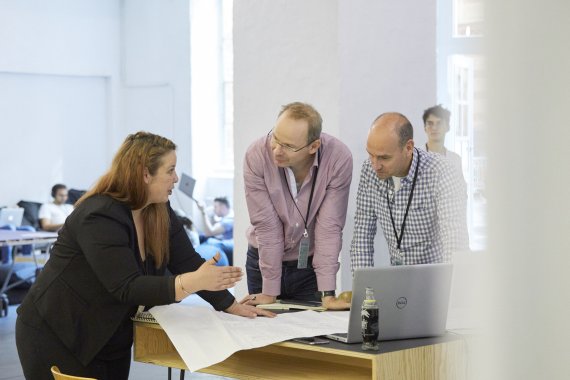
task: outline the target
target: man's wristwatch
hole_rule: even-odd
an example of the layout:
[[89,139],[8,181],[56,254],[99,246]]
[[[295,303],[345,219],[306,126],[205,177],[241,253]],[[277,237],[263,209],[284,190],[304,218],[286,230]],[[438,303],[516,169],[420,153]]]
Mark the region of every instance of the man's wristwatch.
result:
[[317,293],[317,297],[322,298],[330,296],[335,296],[335,290],[332,290],[328,291],[318,291]]

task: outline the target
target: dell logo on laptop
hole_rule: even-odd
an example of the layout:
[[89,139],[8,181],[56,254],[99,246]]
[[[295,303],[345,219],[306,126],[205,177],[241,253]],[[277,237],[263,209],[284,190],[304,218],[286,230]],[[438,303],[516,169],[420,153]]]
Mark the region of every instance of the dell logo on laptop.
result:
[[399,297],[396,302],[396,306],[398,309],[402,309],[406,307],[407,303],[407,299],[404,297]]

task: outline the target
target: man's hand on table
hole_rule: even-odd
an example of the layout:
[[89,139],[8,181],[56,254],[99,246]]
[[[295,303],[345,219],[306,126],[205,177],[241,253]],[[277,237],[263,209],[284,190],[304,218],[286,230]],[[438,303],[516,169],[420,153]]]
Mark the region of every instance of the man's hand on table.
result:
[[260,293],[258,294],[254,294],[246,295],[240,302],[240,304],[249,305],[271,304],[276,302],[276,296],[271,296]]
[[327,296],[322,298],[322,306],[324,307],[328,310],[346,310],[350,309],[351,304],[339,298],[337,298],[333,296]]
[[258,316],[273,317],[277,315],[270,311],[258,308],[254,306],[247,304],[238,303],[236,300],[232,305],[224,311],[230,314],[246,317],[249,318],[254,318]]

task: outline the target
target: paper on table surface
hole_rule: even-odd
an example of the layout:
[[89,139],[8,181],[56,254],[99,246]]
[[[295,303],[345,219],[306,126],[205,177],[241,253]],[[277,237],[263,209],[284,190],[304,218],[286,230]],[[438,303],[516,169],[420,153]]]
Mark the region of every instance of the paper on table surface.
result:
[[149,310],[169,337],[190,371],[196,371],[222,361],[232,355],[236,351],[264,346],[298,337],[323,335],[347,331],[348,323],[348,312],[325,312],[305,311],[281,314],[274,318],[259,317],[251,319],[216,311],[209,306],[190,304],[173,304],[164,306],[156,306]]

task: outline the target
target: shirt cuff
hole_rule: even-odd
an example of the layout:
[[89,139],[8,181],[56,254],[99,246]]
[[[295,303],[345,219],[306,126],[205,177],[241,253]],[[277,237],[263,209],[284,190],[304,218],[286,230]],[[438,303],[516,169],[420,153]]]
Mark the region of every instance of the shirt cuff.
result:
[[323,291],[336,290],[336,275],[332,275],[318,276],[317,274],[317,286],[319,291]]
[[273,280],[263,279],[262,284],[262,293],[266,295],[273,296],[277,297],[276,296],[280,295],[281,282],[279,278],[279,280]]

